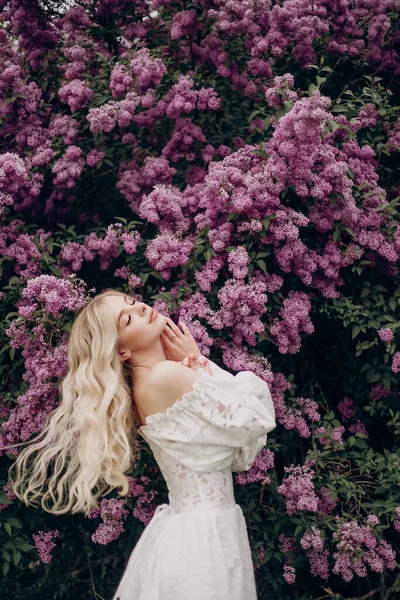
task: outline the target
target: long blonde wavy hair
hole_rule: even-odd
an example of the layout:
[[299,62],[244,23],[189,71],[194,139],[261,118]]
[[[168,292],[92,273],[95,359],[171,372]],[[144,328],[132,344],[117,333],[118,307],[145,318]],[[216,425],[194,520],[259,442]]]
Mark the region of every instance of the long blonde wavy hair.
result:
[[[68,347],[68,370],[60,385],[60,404],[49,416],[40,434],[28,442],[29,446],[23,449],[9,469],[12,488],[17,497],[27,505],[40,506],[47,512],[59,514],[84,512],[86,516],[90,509],[97,506],[97,498],[116,488],[121,497],[128,493],[128,480],[126,473],[132,471],[133,463],[139,460],[141,443],[137,440],[139,420],[132,389],[132,367],[121,360],[118,354],[119,344],[117,326],[104,300],[107,295],[125,295],[113,289],[107,289],[90,300],[76,316],[70,333]],[[16,469],[15,480],[11,476],[11,472]]]

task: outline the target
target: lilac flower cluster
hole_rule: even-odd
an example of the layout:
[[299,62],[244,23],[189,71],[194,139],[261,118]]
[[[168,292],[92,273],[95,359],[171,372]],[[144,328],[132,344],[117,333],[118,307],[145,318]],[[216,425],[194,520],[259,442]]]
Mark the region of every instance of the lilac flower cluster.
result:
[[200,110],[218,110],[220,107],[220,100],[216,91],[212,88],[202,88],[199,90],[193,90],[194,83],[193,79],[189,76],[180,75],[177,83],[169,90],[164,99],[165,107],[165,113],[171,118],[176,119],[180,117],[182,113],[189,113],[197,107]]
[[166,72],[166,67],[161,59],[151,57],[150,52],[147,47],[137,51],[130,64],[133,73],[136,77],[139,85],[143,90],[147,90],[149,88],[158,86]]
[[101,161],[105,158],[105,153],[96,149],[93,149],[87,154],[86,159],[86,164],[92,167],[95,166]]
[[112,262],[119,254],[119,248],[122,243],[123,250],[128,254],[134,254],[141,239],[139,232],[135,231],[130,233],[124,230],[121,223],[116,223],[108,226],[104,237],[99,236],[93,232],[84,237],[83,243],[75,242],[68,242],[64,244],[60,252],[58,266],[65,277],[69,276],[81,269],[83,263],[93,261],[98,255],[99,259],[100,270],[105,270],[109,268]]
[[391,368],[394,373],[398,373],[400,370],[400,352],[398,351],[397,351],[393,354]]
[[345,422],[351,421],[357,410],[352,399],[346,396],[338,404],[337,408],[341,416],[342,421]]
[[55,174],[54,185],[64,186],[68,188],[72,188],[75,185],[76,181],[83,171],[85,164],[85,160],[83,156],[82,150],[80,147],[73,145],[69,145],[65,153],[60,159],[56,160],[51,171]]
[[52,557],[51,551],[55,548],[56,544],[53,540],[61,535],[58,529],[45,532],[46,531],[40,531],[32,535],[32,538],[37,549],[39,554],[40,560],[45,564],[51,563]]
[[301,538],[300,543],[303,549],[309,550],[307,556],[310,562],[310,566],[312,575],[321,577],[326,580],[329,576],[329,550],[324,548],[324,542],[321,536],[321,531],[313,525],[310,532],[306,532]]
[[[67,345],[64,339],[59,340],[58,345],[52,346],[49,342],[49,333],[42,321],[36,322],[34,312],[37,310],[47,316],[59,317],[67,310],[75,312],[85,305],[86,299],[83,281],[73,282],[47,275],[41,275],[29,280],[17,305],[20,320],[14,319],[5,333],[10,337],[10,345],[14,348],[21,348],[24,359],[24,367],[23,380],[29,383],[28,389],[18,398],[18,402],[2,425],[2,432],[0,436],[0,446],[8,446],[28,439],[43,428],[49,413],[55,409],[58,399],[58,391],[52,380],[58,381],[65,374],[67,366]],[[1,455],[5,450],[0,450]]]
[[279,312],[279,316],[282,320],[275,319],[270,328],[271,335],[275,340],[280,352],[285,355],[287,352],[294,353],[299,351],[301,343],[299,332],[303,331],[310,334],[314,332],[314,327],[309,317],[309,313],[311,309],[311,304],[307,295],[302,292],[291,292],[287,298],[285,299]]
[[126,94],[126,98],[118,102],[112,100],[98,108],[91,108],[88,112],[87,119],[90,124],[90,131],[94,133],[101,132],[111,132],[117,125],[122,128],[127,126],[133,122],[134,117],[136,110],[140,103],[140,97],[136,92],[132,91]]
[[[168,160],[162,157],[157,158],[147,157],[141,167],[135,160],[122,164],[119,170],[119,178],[117,187],[128,201],[130,206],[133,211],[139,213],[141,217],[153,222],[159,221],[154,214],[155,210],[154,201],[151,195],[145,195],[144,192],[153,188],[153,192],[158,196],[157,191],[160,185],[162,191],[169,189],[163,184],[170,184],[173,177],[177,172],[175,168],[171,167]],[[174,208],[170,203],[170,208],[175,212]],[[156,221],[152,220],[156,217]]]
[[171,23],[170,30],[171,39],[175,40],[184,36],[191,34],[191,35],[202,28],[197,18],[196,11],[192,9],[190,10],[184,10],[176,13],[173,18]]
[[123,65],[117,64],[114,68],[111,74],[110,79],[110,87],[113,98],[118,98],[128,91],[132,87],[133,81],[132,77]]
[[323,426],[314,429],[314,434],[326,434],[317,438],[319,442],[322,446],[325,446],[333,443],[334,446],[344,447],[344,442],[342,436],[346,428],[343,426],[336,426],[332,428],[331,433]]
[[[142,522],[146,526],[147,526],[154,514],[156,507],[153,501],[157,494],[157,490],[146,490],[145,486],[150,483],[150,479],[146,476],[142,476],[139,478],[129,477],[129,490],[128,495],[131,497],[136,499],[136,503],[133,512],[133,516]],[[159,471],[157,476],[160,476]]]
[[389,343],[393,341],[394,337],[393,330],[388,328],[383,328],[377,331],[380,339],[385,343]]
[[367,577],[367,567],[376,572],[381,573],[387,569],[392,570],[396,568],[395,552],[389,543],[385,540],[378,541],[373,533],[370,525],[359,525],[356,521],[340,522],[332,538],[337,542],[337,550],[333,555],[335,562],[332,571],[336,574],[340,574],[346,582],[351,581],[355,574],[361,577]]
[[277,487],[277,493],[281,494],[285,500],[287,513],[290,515],[303,510],[314,512],[318,512],[318,497],[312,480],[314,473],[312,469],[315,460],[307,459],[303,465],[284,467],[284,470],[287,475],[284,479],[282,484]]
[[163,233],[148,242],[147,247],[144,254],[149,263],[155,270],[159,272],[165,280],[170,279],[172,268],[184,266],[187,262],[194,245],[192,241],[187,238],[183,240],[172,234],[168,233]]
[[28,319],[32,317],[33,312],[41,306],[49,313],[58,318],[64,310],[69,310],[75,312],[81,309],[86,303],[86,299],[84,295],[83,282],[75,283],[66,279],[59,279],[54,276],[48,275],[42,275],[28,281],[22,292],[22,299],[18,303],[18,314]]
[[264,557],[265,557],[265,549],[262,545],[259,549],[257,556],[257,562],[255,566],[256,571],[257,570],[262,566]]
[[73,79],[73,80],[63,85],[59,90],[59,95],[62,102],[68,104],[72,112],[74,112],[87,106],[89,101],[93,95],[93,91],[91,90],[86,82],[79,79]]
[[24,161],[15,154],[7,152],[0,155],[0,216],[3,211],[5,206],[9,206],[19,201],[23,200],[31,195],[38,195],[39,190],[35,190],[29,177],[29,172]]
[[271,479],[265,472],[274,468],[274,455],[272,451],[265,447],[257,456],[252,466],[247,472],[240,472],[235,475],[236,484],[245,485],[249,483],[261,482],[262,486],[271,483]]
[[93,542],[106,545],[117,539],[124,530],[123,520],[128,516],[129,512],[125,507],[126,501],[125,499],[119,500],[113,498],[109,499],[104,498],[100,502],[98,507],[92,508],[88,514],[88,518],[96,518],[100,516],[103,522],[98,526],[96,530],[91,536]]

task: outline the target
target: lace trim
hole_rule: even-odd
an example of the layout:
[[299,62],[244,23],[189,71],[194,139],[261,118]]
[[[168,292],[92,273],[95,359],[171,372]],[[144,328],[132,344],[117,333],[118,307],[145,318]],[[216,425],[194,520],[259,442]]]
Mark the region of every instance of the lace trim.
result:
[[[217,388],[219,384],[223,386],[226,382],[226,379],[213,371],[213,375],[211,375],[204,369],[200,367],[201,375],[194,383],[191,391],[187,392],[179,399],[174,402],[165,412],[155,413],[147,416],[145,420],[145,425],[140,426],[139,431],[144,431],[148,429],[153,425],[160,425],[171,416],[178,416],[182,409],[193,407],[194,400],[202,398],[201,390],[208,388],[212,393]],[[251,371],[240,371],[235,376],[231,375],[232,379],[236,379],[237,385],[244,384],[247,377],[251,380],[245,383],[252,388],[254,395],[265,395],[265,387],[270,395],[268,384]],[[272,398],[270,396],[270,407],[274,410]],[[220,404],[221,408],[225,405]]]

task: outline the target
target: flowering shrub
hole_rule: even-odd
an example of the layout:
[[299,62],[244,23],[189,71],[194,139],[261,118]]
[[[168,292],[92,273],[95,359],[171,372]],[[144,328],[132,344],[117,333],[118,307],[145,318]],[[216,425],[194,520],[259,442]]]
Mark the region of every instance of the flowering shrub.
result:
[[111,596],[131,549],[166,493],[164,481],[144,442],[141,461],[134,468],[127,498],[104,498],[87,519],[58,518],[18,504],[5,474],[19,447],[11,447],[39,432],[58,401],[57,383],[66,371],[67,338],[75,312],[104,287],[118,287],[145,300],[164,313],[177,314],[189,326],[202,352],[233,372],[250,369],[270,384],[278,425],[249,472],[234,475],[236,498],[246,514],[260,600],[295,596],[303,600],[321,596],[321,588],[334,598],[363,597],[372,590],[388,599],[400,591],[399,575],[400,487],[400,410],[397,374],[400,370],[399,182],[396,167],[400,145],[400,123],[394,99],[399,91],[399,7],[395,0],[360,1],[288,0],[273,5],[265,0],[151,0],[94,0],[61,4],[50,0],[0,0],[0,243],[1,309],[0,482],[1,595],[27,600],[35,589],[40,597],[88,597],[88,574],[75,560],[90,565],[90,581],[98,596]]

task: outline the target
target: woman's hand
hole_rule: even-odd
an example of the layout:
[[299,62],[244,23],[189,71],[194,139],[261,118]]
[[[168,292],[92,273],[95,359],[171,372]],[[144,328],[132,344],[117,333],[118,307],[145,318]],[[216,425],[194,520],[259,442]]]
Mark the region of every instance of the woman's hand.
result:
[[177,325],[167,316],[167,323],[162,334],[161,332],[160,338],[167,360],[171,360],[179,362],[192,353],[197,359],[201,354],[198,346],[188,327],[180,320],[179,323],[183,329],[183,333]]
[[181,361],[182,364],[196,371],[200,368],[206,368],[206,367],[208,363],[207,359],[203,357],[197,357],[196,359],[193,353],[191,353]]
[[197,371],[202,368],[211,375],[213,375],[213,373],[208,360],[204,357],[195,358],[193,354],[191,354],[185,358],[181,362],[183,365],[193,369],[193,370]]

